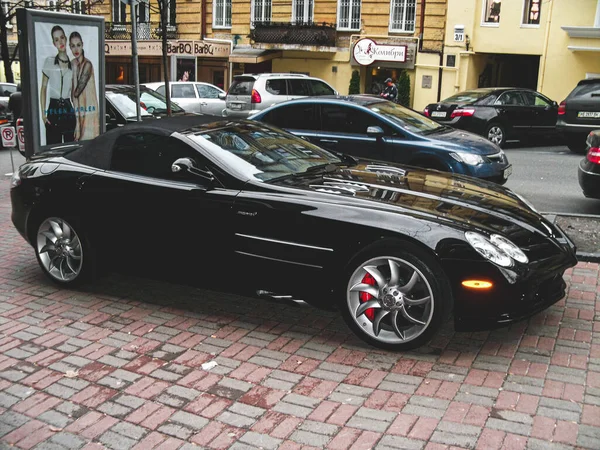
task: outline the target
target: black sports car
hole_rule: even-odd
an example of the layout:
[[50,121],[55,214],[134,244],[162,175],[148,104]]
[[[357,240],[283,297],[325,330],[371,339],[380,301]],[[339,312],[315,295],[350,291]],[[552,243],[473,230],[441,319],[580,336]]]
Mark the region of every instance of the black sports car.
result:
[[501,147],[510,139],[522,139],[556,133],[556,126],[558,114],[558,104],[538,92],[532,90],[519,88],[481,88],[458,93],[438,103],[428,105],[424,110],[424,114],[441,123],[481,135]]
[[209,123],[210,119],[202,116],[165,119],[118,128],[70,150],[63,147],[28,160],[13,176],[11,192],[13,225],[33,247],[44,274],[65,287],[88,280],[104,267],[113,269],[115,264],[174,272],[191,280],[202,279],[229,290],[239,285],[250,286],[253,292],[273,298],[293,297],[323,308],[338,308],[352,330],[365,341],[383,348],[406,349],[425,344],[453,309],[458,329],[478,329],[510,323],[532,315],[561,299],[565,293],[564,270],[576,264],[573,244],[563,232],[533,210],[522,197],[495,184],[459,175],[337,156],[287,132],[255,121],[225,121]]

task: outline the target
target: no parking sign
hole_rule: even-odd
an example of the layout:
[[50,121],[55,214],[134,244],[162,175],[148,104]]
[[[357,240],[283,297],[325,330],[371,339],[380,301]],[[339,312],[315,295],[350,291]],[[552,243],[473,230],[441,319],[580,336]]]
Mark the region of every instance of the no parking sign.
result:
[[18,118],[17,123],[16,132],[17,136],[18,146],[20,151],[23,151],[25,147],[25,137],[24,128],[22,124],[23,120]]
[[11,126],[6,126],[1,129],[2,146],[6,148],[11,148],[17,145],[15,132],[15,128]]

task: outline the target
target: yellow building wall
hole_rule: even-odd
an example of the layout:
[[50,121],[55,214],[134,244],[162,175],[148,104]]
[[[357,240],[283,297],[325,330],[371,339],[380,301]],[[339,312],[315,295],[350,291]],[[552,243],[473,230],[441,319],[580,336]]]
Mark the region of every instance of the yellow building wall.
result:
[[600,52],[590,52],[572,51],[568,49],[568,45],[600,48],[600,39],[588,39],[570,38],[566,31],[562,30],[561,26],[574,26],[593,27],[597,4],[597,0],[577,0],[577,8],[573,7],[572,0],[555,0],[552,15],[552,21],[548,41],[545,65],[543,61],[540,66],[540,75],[538,79],[538,90],[557,102],[563,101],[580,80],[585,78],[586,73],[600,73]]
[[[418,63],[414,71],[409,72],[411,76],[412,100],[412,106],[414,110],[422,111],[426,105],[437,102],[439,75],[439,54],[422,53],[418,55]],[[422,88],[423,76],[432,76],[431,88]]]
[[[473,49],[477,52],[534,55],[542,55],[546,27],[551,4],[565,0],[542,1],[540,25],[536,27],[529,25],[522,25],[525,1],[521,0],[503,1],[501,4],[500,21],[497,25],[483,25],[483,6],[486,0],[476,0],[474,12],[474,25],[473,34],[471,34]],[[579,5],[575,8],[571,6],[574,11],[579,11]],[[449,27],[454,27],[454,23],[449,23]],[[572,6],[573,0],[567,0]],[[578,5],[581,0],[577,0]]]

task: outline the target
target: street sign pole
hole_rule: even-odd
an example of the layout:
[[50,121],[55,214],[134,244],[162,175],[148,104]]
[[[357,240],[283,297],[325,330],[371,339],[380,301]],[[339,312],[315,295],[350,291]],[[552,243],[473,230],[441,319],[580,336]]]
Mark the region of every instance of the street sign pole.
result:
[[141,121],[141,111],[140,96],[139,75],[138,56],[137,43],[137,20],[135,11],[135,7],[139,1],[136,0],[120,0],[123,2],[130,5],[130,9],[132,28],[131,38],[132,44],[133,69],[133,73],[136,96],[136,105],[137,121]]

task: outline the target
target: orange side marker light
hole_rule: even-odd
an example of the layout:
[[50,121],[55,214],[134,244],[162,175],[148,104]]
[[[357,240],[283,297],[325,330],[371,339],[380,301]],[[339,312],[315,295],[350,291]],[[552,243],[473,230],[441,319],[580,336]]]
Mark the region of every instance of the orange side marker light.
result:
[[488,281],[478,280],[466,280],[462,282],[462,285],[467,288],[481,290],[485,290],[490,289],[494,286],[493,285],[492,283]]

